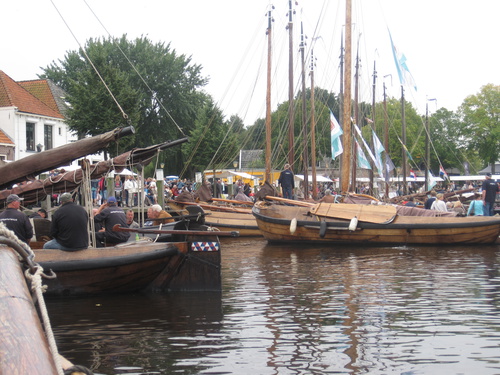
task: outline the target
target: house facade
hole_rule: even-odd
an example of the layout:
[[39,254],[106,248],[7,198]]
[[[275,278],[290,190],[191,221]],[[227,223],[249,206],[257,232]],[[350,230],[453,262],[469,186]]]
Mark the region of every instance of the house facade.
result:
[[71,132],[65,122],[65,115],[64,92],[49,80],[38,80],[17,82],[0,70],[0,130],[4,137],[0,133],[0,159],[11,161],[18,160],[32,154],[57,147],[77,140],[75,133]]

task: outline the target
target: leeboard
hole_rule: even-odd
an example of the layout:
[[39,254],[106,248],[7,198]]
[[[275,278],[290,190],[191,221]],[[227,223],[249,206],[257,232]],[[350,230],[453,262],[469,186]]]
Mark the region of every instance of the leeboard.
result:
[[310,209],[310,213],[322,217],[345,219],[349,220],[355,217],[359,220],[358,221],[382,224],[392,222],[396,215],[396,208],[392,206],[351,204],[339,203],[319,203]]

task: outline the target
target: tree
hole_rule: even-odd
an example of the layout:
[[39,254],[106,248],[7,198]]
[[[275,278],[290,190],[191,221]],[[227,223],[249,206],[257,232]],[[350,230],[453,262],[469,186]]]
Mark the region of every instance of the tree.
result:
[[459,109],[462,120],[462,125],[460,129],[460,134],[464,139],[467,144],[470,151],[476,151],[485,164],[490,164],[492,167],[492,173],[495,173],[495,163],[499,160],[500,152],[500,85],[487,84],[483,86],[478,94],[467,97]]
[[187,158],[188,165],[187,170],[189,175],[193,175],[195,171],[202,171],[207,169],[232,168],[232,163],[238,155],[239,149],[239,144],[237,140],[237,135],[231,131],[230,122],[224,122],[222,111],[215,105],[211,99],[208,99],[205,105],[200,108],[194,126],[189,136],[190,142],[182,145],[182,149]]
[[[191,58],[178,54],[170,48],[170,44],[159,43],[153,44],[147,37],[141,37],[131,41],[125,35],[118,39],[90,39],[83,48],[110,90],[110,94],[86,58],[82,50],[67,52],[65,58],[57,63],[53,62],[43,70],[42,77],[51,79],[68,93],[66,99],[69,103],[68,120],[69,127],[81,136],[101,134],[118,126],[130,123],[136,128],[136,135],[120,141],[118,149],[111,150],[112,155],[134,146],[143,147],[182,137],[193,129],[198,108],[206,102],[206,95],[201,92],[201,88],[207,83],[207,79],[201,76],[201,65],[192,64]],[[180,147],[165,151],[165,158],[172,167],[172,173],[180,169],[183,163]],[[128,116],[129,120],[125,122],[112,96]]]

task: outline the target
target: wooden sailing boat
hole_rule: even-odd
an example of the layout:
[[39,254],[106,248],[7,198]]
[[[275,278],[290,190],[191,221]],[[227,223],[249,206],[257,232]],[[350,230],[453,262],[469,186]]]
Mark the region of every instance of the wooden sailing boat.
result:
[[[417,244],[486,244],[495,242],[500,234],[500,217],[457,217],[453,214],[415,208],[353,203],[349,204],[319,203],[311,207],[284,205],[274,203],[258,202],[253,206],[253,212],[263,236],[270,242],[307,243],[339,243],[355,245],[394,245]],[[348,193],[353,187],[349,187],[352,137],[351,122],[351,4],[351,0],[346,0],[345,68],[343,124],[344,128],[344,153],[342,158],[341,189],[343,193]]]

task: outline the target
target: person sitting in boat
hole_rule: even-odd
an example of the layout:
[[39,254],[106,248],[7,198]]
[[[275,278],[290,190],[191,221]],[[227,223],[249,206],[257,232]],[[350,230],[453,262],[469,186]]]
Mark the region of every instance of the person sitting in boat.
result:
[[414,197],[409,197],[408,201],[405,204],[405,206],[412,207],[416,207],[416,203],[414,201]]
[[467,216],[484,216],[484,203],[482,199],[482,195],[477,195],[475,200],[473,200],[470,204],[467,212]]
[[433,203],[431,207],[431,210],[441,211],[444,212],[448,212],[446,205],[446,204],[444,201],[444,196],[442,193],[438,193],[440,194],[437,194],[436,199]]
[[127,224],[129,228],[131,228],[135,229],[140,228],[140,226],[134,219],[134,211],[131,209],[127,209],[126,212]]
[[427,209],[431,209],[432,204],[433,204],[436,199],[436,195],[437,195],[436,191],[432,190],[430,193],[430,196],[426,201],[424,205],[424,208]]
[[[145,224],[148,225],[158,225],[173,222],[175,221],[169,213],[163,210],[161,206],[157,204],[154,204],[148,208],[147,215],[149,222]],[[154,220],[156,219],[165,219],[163,220]]]
[[63,193],[60,198],[61,205],[52,216],[52,220],[50,234],[53,239],[45,243],[43,249],[57,249],[67,251],[76,251],[88,248],[88,214],[84,208],[74,203],[71,193]]
[[25,199],[15,194],[11,194],[6,198],[7,209],[0,214],[0,222],[3,222],[6,227],[12,231],[22,241],[28,244],[33,235],[33,228],[27,216],[19,210],[21,205],[21,200]]
[[41,208],[36,212],[30,215],[29,218],[36,219],[43,219],[47,218],[47,211],[45,209]]
[[104,229],[96,233],[96,247],[103,247],[109,244],[116,244],[128,241],[129,236],[129,232],[117,232],[113,231],[113,226],[118,224],[122,227],[128,227],[125,213],[122,208],[117,206],[116,197],[112,196],[108,198],[107,202],[101,205],[97,211],[96,215],[94,217],[94,221],[97,223],[102,223]]
[[319,202],[322,203],[335,203],[335,198],[332,194],[330,189],[326,189],[325,191],[325,195],[321,198]]

